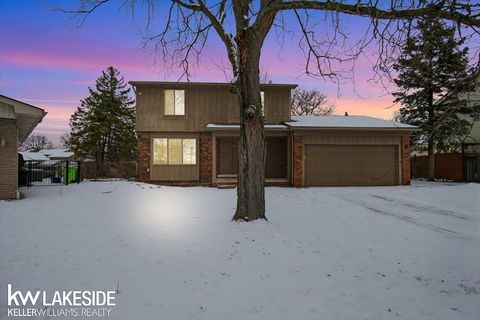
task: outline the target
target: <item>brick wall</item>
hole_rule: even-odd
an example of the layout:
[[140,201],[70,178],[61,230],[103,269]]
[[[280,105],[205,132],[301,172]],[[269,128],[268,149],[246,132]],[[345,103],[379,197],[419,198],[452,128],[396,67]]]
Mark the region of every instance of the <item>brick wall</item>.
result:
[[139,181],[145,182],[149,182],[150,178],[150,160],[151,156],[150,143],[150,133],[139,133],[138,142],[138,169],[137,176]]
[[293,168],[292,177],[292,185],[295,187],[304,187],[303,174],[304,170],[303,151],[303,136],[293,136],[293,161],[292,170]]
[[410,136],[402,136],[401,141],[401,157],[402,179],[402,184],[405,185],[410,185],[411,176],[410,157]]
[[16,123],[16,119],[0,119],[0,141],[4,136],[6,143],[5,149],[0,147],[0,199],[13,199],[16,197],[18,173],[17,136]]
[[200,166],[200,183],[206,185],[210,185],[212,182],[212,160],[213,162],[212,155],[212,137],[200,137],[200,158],[199,162]]

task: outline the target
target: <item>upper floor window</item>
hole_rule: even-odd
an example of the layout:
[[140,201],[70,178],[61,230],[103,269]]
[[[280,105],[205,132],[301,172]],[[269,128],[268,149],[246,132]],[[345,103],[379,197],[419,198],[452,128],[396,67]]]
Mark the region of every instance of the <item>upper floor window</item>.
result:
[[165,105],[164,113],[165,115],[180,116],[185,116],[185,90],[165,90],[164,92],[165,98],[165,102],[164,107]]
[[196,139],[165,138],[154,138],[153,141],[153,161],[154,165],[196,165]]
[[261,99],[262,115],[264,118],[265,114],[265,102],[264,104],[265,98],[264,91],[261,91],[260,94]]

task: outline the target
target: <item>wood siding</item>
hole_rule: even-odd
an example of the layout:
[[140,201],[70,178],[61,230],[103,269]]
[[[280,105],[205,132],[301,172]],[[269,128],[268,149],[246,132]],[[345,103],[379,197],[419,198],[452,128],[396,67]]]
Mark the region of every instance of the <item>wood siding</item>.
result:
[[304,144],[350,144],[355,145],[359,144],[368,145],[390,145],[388,144],[400,145],[401,141],[401,137],[399,136],[384,135],[380,134],[378,135],[374,135],[371,133],[362,135],[343,133],[338,133],[334,134],[330,133],[323,133],[317,132],[315,136],[304,136]]
[[[186,86],[180,87],[173,84],[169,87],[163,86],[136,86],[137,99],[136,106],[136,128],[138,132],[152,131],[181,132],[196,132],[207,131],[206,125],[210,123],[229,124],[239,123],[239,110],[237,97],[228,86],[194,86],[190,87]],[[279,123],[290,120],[290,88],[274,87],[263,89],[265,93],[265,123],[270,124]],[[164,116],[164,93],[164,89],[185,89],[185,116]]]

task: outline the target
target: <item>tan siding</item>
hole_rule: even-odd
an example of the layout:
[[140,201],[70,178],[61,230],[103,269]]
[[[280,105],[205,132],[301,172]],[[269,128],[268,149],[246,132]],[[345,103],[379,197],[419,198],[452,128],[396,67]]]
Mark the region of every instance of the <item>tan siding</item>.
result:
[[[163,131],[192,132],[207,131],[206,125],[209,123],[220,123],[224,124],[233,123],[239,123],[239,112],[237,96],[231,92],[229,87],[221,86],[216,87],[186,86],[180,87],[173,85],[169,87],[163,86],[145,86],[136,88],[137,96],[137,131],[141,132],[152,131]],[[265,93],[266,123],[279,123],[290,120],[290,110],[289,106],[290,92],[290,88],[266,88]],[[163,93],[165,89],[172,89],[170,88],[185,89],[185,103],[186,115],[183,117],[164,116],[164,100]]]
[[330,135],[330,133],[325,134],[317,133],[320,135],[314,136],[304,136],[304,144],[352,144],[377,145],[383,145],[396,144],[400,145],[401,141],[401,136],[377,135],[373,135],[373,133],[368,133],[371,135],[361,135],[363,136],[340,134]]
[[0,199],[11,199],[15,198],[16,194],[18,178],[17,177],[18,173],[17,164],[18,166],[17,145],[17,138],[16,119],[0,119],[0,137],[5,137],[6,143],[5,148],[1,149],[0,154]]

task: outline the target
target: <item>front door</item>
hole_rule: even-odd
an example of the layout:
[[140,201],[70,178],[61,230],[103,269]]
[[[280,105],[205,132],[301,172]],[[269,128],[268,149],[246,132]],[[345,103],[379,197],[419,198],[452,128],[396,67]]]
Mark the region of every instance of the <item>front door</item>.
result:
[[238,171],[238,145],[239,137],[220,137],[216,139],[217,149],[216,160],[217,158],[217,175],[220,177],[229,177],[236,176]]

